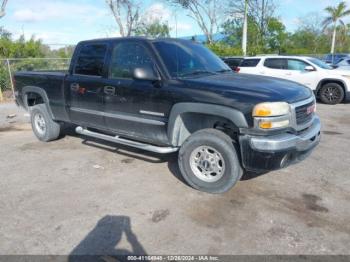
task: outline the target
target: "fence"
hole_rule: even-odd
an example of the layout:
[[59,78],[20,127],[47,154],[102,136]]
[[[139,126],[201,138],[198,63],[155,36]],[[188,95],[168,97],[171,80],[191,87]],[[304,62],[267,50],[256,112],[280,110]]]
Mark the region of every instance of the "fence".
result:
[[12,77],[15,72],[20,71],[41,71],[64,70],[68,70],[70,59],[62,58],[20,58],[16,59],[0,59],[0,102],[6,99],[10,99],[14,97],[14,84],[12,81]]

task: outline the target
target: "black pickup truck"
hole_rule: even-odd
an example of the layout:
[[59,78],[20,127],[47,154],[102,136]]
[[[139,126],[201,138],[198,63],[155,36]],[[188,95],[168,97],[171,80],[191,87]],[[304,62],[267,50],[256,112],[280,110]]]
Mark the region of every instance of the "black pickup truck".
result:
[[40,141],[50,141],[58,138],[64,123],[77,125],[76,132],[83,135],[114,142],[162,154],[178,152],[178,163],[184,179],[194,188],[211,193],[221,193],[230,189],[241,177],[244,171],[263,172],[282,168],[306,158],[320,141],[320,119],[315,113],[315,97],[308,88],[293,82],[259,76],[236,74],[218,57],[202,45],[191,41],[172,39],[113,38],[86,41],[80,42],[77,46],[68,72],[18,72],[14,75],[16,102],[30,112],[33,131]]

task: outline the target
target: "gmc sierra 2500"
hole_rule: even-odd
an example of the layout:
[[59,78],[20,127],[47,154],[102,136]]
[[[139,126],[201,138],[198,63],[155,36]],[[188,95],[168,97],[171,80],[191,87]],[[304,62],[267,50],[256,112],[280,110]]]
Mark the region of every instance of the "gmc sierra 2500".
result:
[[77,125],[76,133],[159,153],[169,153],[178,151],[178,163],[184,179],[194,188],[211,193],[221,193],[230,189],[241,177],[244,170],[259,172],[280,169],[306,158],[320,141],[320,119],[315,113],[315,98],[311,90],[297,83],[278,79],[260,76],[236,74],[219,58],[202,45],[191,41],[168,39],[122,38],[81,41],[77,46],[68,72],[17,72],[14,76],[16,101],[30,112],[33,131],[40,141],[49,141],[58,139],[63,122]]

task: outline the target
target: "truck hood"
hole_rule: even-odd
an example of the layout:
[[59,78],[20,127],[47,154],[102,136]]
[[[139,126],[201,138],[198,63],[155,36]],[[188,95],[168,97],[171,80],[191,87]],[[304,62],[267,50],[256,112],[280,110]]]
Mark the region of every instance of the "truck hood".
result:
[[225,73],[182,80],[190,87],[215,92],[215,96],[212,98],[231,98],[231,102],[254,104],[265,102],[273,102],[282,101],[290,103],[294,103],[308,98],[312,95],[312,91],[308,88],[300,84],[294,82],[271,77],[234,73],[228,72],[230,73]]

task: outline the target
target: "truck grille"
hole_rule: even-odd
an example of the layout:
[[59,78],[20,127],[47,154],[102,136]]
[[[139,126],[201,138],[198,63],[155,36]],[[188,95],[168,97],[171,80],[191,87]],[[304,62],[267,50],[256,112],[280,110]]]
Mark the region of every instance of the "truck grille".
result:
[[310,103],[299,106],[295,108],[296,120],[297,125],[302,125],[311,121],[313,117],[314,113],[313,110],[311,113],[309,110],[315,103],[314,101],[310,102]]

